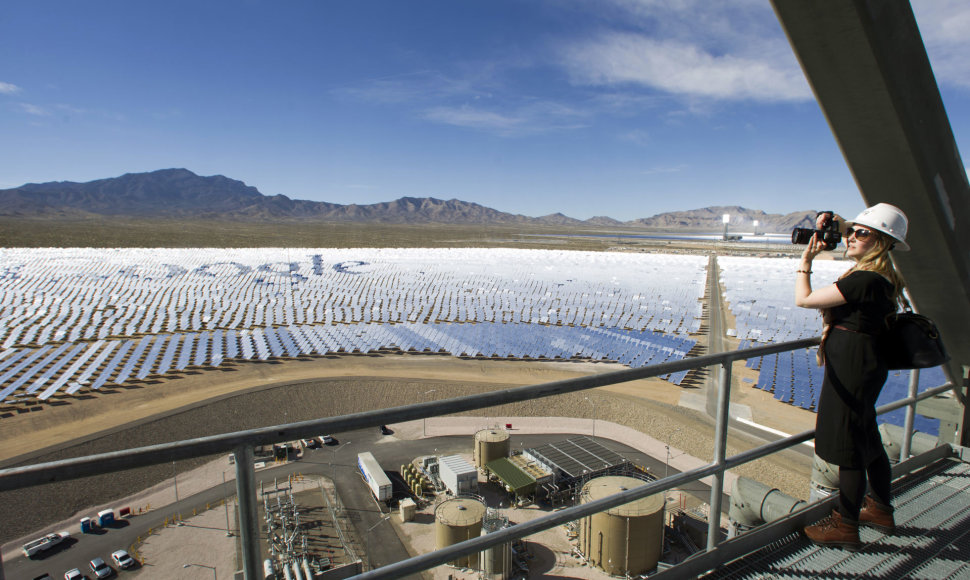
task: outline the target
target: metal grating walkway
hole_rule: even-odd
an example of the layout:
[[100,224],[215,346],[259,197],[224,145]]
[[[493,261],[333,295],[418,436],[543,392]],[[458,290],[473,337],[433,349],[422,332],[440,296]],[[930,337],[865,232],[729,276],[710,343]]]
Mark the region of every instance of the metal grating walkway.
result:
[[816,547],[799,533],[790,534],[741,559],[720,567],[703,578],[708,579],[837,579],[860,578],[928,580],[970,578],[970,463],[951,457],[936,462],[895,482],[893,490],[897,528],[896,535],[888,536],[869,528],[860,529],[860,535],[864,545],[861,551],[853,553],[839,549]]

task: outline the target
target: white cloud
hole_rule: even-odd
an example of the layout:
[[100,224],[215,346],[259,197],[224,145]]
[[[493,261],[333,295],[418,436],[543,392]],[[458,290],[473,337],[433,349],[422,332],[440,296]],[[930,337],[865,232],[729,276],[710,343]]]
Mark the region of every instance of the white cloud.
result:
[[466,106],[456,107],[447,107],[443,106],[429,109],[424,112],[424,119],[440,123],[462,127],[487,130],[505,134],[510,132],[522,123],[521,119],[498,113]]
[[35,105],[27,103],[20,103],[19,105],[22,111],[31,115],[45,117],[51,116],[51,112],[45,108]]
[[644,145],[651,142],[650,135],[647,131],[640,129],[635,129],[619,135],[619,138],[624,141],[631,142],[640,145]]
[[584,43],[569,46],[565,52],[565,63],[574,81],[579,84],[616,86],[627,85],[638,85],[682,96],[737,100],[772,101],[799,101],[812,99],[811,93],[800,69],[781,66],[775,62],[734,54],[712,54],[700,46],[675,40],[658,40],[633,33],[610,33]]
[[439,106],[426,109],[422,115],[424,119],[438,123],[479,130],[505,137],[511,137],[555,131],[578,129],[586,126],[585,120],[587,113],[572,108],[552,101],[535,101],[501,112],[497,110],[468,105],[454,106]]
[[688,164],[681,164],[673,166],[659,166],[647,169],[640,173],[644,175],[650,175],[674,173],[682,172],[688,168]]
[[13,84],[0,81],[0,94],[13,94],[19,92],[21,88]]
[[469,80],[450,77],[435,71],[424,70],[365,80],[355,85],[339,87],[331,92],[337,96],[357,100],[387,104],[422,102],[431,99],[449,98],[458,95],[463,96],[478,95]]
[[970,87],[970,59],[966,58],[970,50],[970,5],[964,0],[913,0],[912,5],[922,38],[931,62],[933,70],[938,82],[964,87]]
[[727,0],[717,2],[637,0],[614,0],[609,7],[600,30],[583,39],[560,42],[558,49],[560,61],[574,84],[599,87],[607,86],[625,90],[638,89],[690,99],[723,100],[744,100],[766,102],[812,100],[811,90],[767,1]]

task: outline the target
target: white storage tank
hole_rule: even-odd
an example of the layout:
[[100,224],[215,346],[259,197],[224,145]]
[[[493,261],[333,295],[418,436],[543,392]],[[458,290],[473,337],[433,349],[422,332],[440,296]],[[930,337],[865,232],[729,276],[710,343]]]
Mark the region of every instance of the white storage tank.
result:
[[474,466],[459,455],[440,457],[439,466],[439,476],[443,484],[453,495],[457,496],[464,493],[478,493],[478,473]]

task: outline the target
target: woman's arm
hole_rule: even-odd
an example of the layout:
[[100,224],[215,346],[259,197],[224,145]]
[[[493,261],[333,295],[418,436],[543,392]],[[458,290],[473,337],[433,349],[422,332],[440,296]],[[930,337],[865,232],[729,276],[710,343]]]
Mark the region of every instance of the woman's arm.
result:
[[807,275],[800,274],[796,283],[796,298],[795,302],[797,306],[805,308],[822,309],[829,308],[845,304],[847,302],[835,284],[831,284],[817,290],[812,291]]
[[811,285],[811,268],[814,258],[824,249],[824,245],[818,240],[817,236],[813,236],[803,253],[800,266],[796,272],[795,295],[795,304],[800,307],[818,309],[823,309],[843,305],[847,302],[834,283],[813,291]]

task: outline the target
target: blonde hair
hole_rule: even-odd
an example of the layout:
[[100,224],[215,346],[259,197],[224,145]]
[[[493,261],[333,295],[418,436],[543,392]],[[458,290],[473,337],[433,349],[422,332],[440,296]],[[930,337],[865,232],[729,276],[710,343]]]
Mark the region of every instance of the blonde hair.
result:
[[855,265],[843,274],[840,279],[856,271],[864,270],[876,272],[892,283],[893,287],[892,299],[898,308],[904,304],[903,290],[905,286],[905,281],[902,276],[895,268],[889,253],[896,241],[878,230],[870,229],[874,236],[873,245],[869,251],[858,259]]
[[[881,275],[889,281],[893,287],[891,298],[898,309],[906,304],[906,300],[903,294],[905,283],[904,279],[895,268],[889,253],[896,241],[879,231],[870,229],[874,236],[873,244],[871,248],[865,255],[861,256],[855,264],[838,278],[841,279],[856,271],[872,271]],[[821,309],[824,326],[819,348],[816,354],[817,364],[821,367],[825,361],[825,345],[831,329],[831,308]]]

